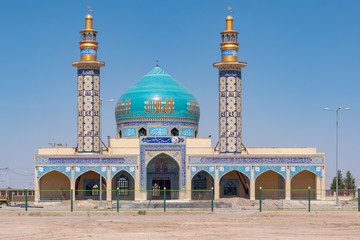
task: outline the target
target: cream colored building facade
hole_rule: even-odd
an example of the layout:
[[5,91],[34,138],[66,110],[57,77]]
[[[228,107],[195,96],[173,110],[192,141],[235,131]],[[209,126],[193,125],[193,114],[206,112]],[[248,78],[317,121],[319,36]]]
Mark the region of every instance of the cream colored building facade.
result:
[[81,33],[81,40],[80,44],[81,60],[73,63],[78,73],[78,117],[78,146],[70,148],[39,148],[35,160],[35,200],[68,200],[72,194],[74,200],[91,199],[99,199],[102,188],[102,199],[109,201],[115,200],[118,192],[121,200],[140,200],[163,199],[165,193],[168,199],[195,200],[210,199],[212,192],[215,198],[241,197],[251,199],[258,199],[260,186],[265,198],[282,199],[298,199],[307,198],[307,188],[311,187],[311,198],[318,199],[325,199],[325,154],[317,152],[315,148],[244,148],[241,137],[241,70],[248,64],[237,60],[238,45],[237,41],[238,33],[233,30],[233,18],[229,15],[226,19],[226,30],[221,33],[222,39],[221,45],[222,61],[213,65],[219,69],[219,143],[216,147],[211,147],[211,138],[198,138],[198,130],[200,107],[194,96],[179,83],[158,66],[152,70],[120,97],[115,110],[117,138],[109,138],[106,145],[101,143],[101,127],[100,68],[106,64],[97,60],[97,51],[96,32],[92,27],[93,16],[87,14],[85,28]]

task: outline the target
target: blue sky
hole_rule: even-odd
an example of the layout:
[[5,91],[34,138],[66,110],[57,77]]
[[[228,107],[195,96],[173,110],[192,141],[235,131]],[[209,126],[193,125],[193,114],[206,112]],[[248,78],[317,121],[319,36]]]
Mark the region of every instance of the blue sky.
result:
[[[239,59],[248,63],[242,74],[243,142],[246,147],[317,147],[318,152],[326,152],[326,163],[327,187],[335,173],[335,113],[323,111],[324,107],[335,108],[339,106],[350,107],[351,111],[339,112],[339,168],[344,171],[351,170],[360,185],[360,169],[358,161],[360,104],[359,87],[360,43],[360,1],[307,0],[301,1],[260,1],[246,0],[168,1],[164,0],[102,1],[69,0],[37,1],[1,1],[1,73],[2,92],[0,96],[1,118],[1,147],[0,168],[7,167],[16,172],[25,175],[33,175],[34,157],[38,147],[47,147],[50,142],[65,143],[76,147],[76,70],[70,63],[79,59],[79,31],[83,29],[88,4],[93,7],[94,28],[99,31],[98,38],[99,42],[98,59],[106,62],[106,67],[101,70],[101,94],[104,99],[117,99],[133,84],[154,67],[158,58],[160,66],[193,93],[201,106],[200,137],[212,136],[214,146],[218,137],[217,70],[211,65],[220,60],[220,32],[224,30],[228,5],[233,8],[234,25],[239,34]],[[116,135],[114,112],[115,103],[107,103],[103,109],[103,138]],[[12,187],[33,187],[33,177],[10,173],[10,183]],[[0,187],[6,186],[6,178],[0,170]]]

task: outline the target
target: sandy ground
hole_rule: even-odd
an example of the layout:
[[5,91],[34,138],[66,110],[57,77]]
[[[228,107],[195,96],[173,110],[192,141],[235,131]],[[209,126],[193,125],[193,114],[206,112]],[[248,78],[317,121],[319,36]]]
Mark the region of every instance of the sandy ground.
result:
[[0,211],[0,233],[1,239],[120,239],[193,239],[258,239],[262,238],[273,239],[360,239],[360,212],[261,212],[250,210],[229,209],[227,210],[217,210],[213,213],[207,212],[146,212],[146,215],[139,215],[135,212],[76,212],[72,213],[66,212],[30,212]]

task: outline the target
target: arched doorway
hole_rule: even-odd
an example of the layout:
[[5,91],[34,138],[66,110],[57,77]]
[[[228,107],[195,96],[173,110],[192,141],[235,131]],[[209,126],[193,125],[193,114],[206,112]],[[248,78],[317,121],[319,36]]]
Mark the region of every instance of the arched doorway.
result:
[[[76,178],[75,185],[75,199],[78,200],[85,200],[89,199],[98,200],[100,199],[100,174],[94,171],[90,170],[82,174]],[[102,177],[102,200],[106,200],[106,181],[104,177]]]
[[70,179],[64,174],[55,170],[52,171],[47,173],[41,177],[39,181],[40,193],[40,200],[70,200]]
[[316,183],[317,175],[314,173],[308,170],[303,170],[293,176],[291,180],[291,199],[308,199],[308,187],[312,188],[311,189],[310,196],[311,199],[316,199]]
[[179,166],[177,162],[173,158],[166,154],[162,153],[153,158],[147,165],[146,169],[148,198],[149,200],[154,199],[164,199],[163,190],[166,186],[166,199],[178,199],[179,195]]
[[259,199],[260,193],[259,187],[262,187],[263,191],[262,192],[262,198],[267,199],[285,199],[285,187],[286,181],[282,175],[272,170],[268,170],[260,174],[255,180],[255,197]]
[[244,174],[239,171],[236,170],[232,170],[224,175],[221,179],[220,182],[220,198],[236,197],[249,198],[250,188],[250,181],[248,177]]
[[117,189],[119,189],[119,200],[133,200],[135,199],[134,188],[134,179],[131,174],[123,170],[119,172],[112,178],[112,184],[113,188],[112,195],[112,200],[116,200],[117,198]]
[[210,200],[212,195],[211,190],[212,187],[214,187],[214,181],[213,177],[207,172],[205,171],[201,171],[199,172],[193,176],[191,183],[191,188],[192,190],[191,195],[191,199],[194,200]]

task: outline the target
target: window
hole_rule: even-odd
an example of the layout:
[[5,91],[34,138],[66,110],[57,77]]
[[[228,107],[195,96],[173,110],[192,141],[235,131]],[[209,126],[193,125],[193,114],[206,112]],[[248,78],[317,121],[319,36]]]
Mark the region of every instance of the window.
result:
[[91,182],[87,184],[85,188],[86,192],[85,195],[90,196],[98,196],[99,194],[99,188],[98,184],[94,182]]
[[230,182],[226,184],[225,183],[224,190],[224,195],[237,195],[237,187],[235,183],[234,182]]
[[123,131],[119,130],[118,137],[121,138],[122,138],[122,132]]
[[118,179],[117,178],[116,185],[117,189],[119,189],[119,195],[122,196],[128,196],[129,194],[130,186],[129,182],[129,178],[123,174],[121,174]]
[[145,128],[141,128],[138,132],[139,136],[146,136],[147,134],[147,132]]
[[171,136],[179,136],[179,130],[177,128],[173,128],[171,131]]
[[197,138],[198,133],[196,129],[195,134],[195,138]]
[[207,179],[204,175],[200,174],[197,174],[194,179],[194,190],[203,190],[207,189]]

